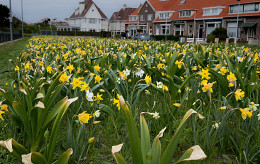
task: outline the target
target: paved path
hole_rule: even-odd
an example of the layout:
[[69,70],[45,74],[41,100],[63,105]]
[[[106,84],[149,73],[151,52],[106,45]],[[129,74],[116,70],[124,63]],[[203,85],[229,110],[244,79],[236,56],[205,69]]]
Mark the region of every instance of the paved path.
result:
[[0,47],[2,45],[8,44],[13,42],[18,41],[24,38],[19,38],[21,39],[18,39],[11,41],[4,42],[0,43]]

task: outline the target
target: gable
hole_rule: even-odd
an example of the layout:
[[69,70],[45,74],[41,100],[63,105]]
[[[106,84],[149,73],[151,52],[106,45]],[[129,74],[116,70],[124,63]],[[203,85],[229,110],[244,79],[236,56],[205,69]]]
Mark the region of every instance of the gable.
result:
[[92,4],[92,5],[84,16],[86,18],[102,18],[101,15],[98,10],[96,6],[94,5],[96,4]]

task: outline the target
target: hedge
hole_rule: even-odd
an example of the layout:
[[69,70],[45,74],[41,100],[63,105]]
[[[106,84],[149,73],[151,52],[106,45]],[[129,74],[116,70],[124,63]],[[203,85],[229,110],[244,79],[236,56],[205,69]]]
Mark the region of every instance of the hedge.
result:
[[[151,35],[152,38],[157,41],[164,40],[165,40],[165,35]],[[182,37],[178,35],[178,36],[171,35],[167,35],[167,40],[179,41],[179,38]]]
[[74,31],[57,31],[57,35],[70,36],[87,36],[102,37],[111,37],[111,33],[106,31],[96,32],[90,32]]

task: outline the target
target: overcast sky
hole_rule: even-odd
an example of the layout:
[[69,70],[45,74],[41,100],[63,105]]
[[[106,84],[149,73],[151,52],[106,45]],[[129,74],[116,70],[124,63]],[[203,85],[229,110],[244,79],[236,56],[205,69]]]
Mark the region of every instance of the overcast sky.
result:
[[[57,18],[60,20],[64,20],[64,18],[68,18],[74,11],[78,6],[79,2],[84,0],[22,0],[23,1],[24,21],[28,23],[32,23],[39,22],[41,19],[49,17],[50,19]],[[129,7],[133,7],[138,8],[139,4],[144,2],[146,0],[93,0],[101,10],[105,13],[108,18],[110,18],[113,12],[120,10],[123,6],[125,4]],[[21,0],[10,0],[12,1],[12,9],[13,15],[21,19]],[[9,0],[0,0],[0,4],[6,5],[9,9]]]

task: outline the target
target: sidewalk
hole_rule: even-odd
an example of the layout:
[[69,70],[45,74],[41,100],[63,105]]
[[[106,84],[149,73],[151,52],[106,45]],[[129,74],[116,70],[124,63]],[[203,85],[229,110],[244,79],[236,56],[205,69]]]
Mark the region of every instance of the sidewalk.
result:
[[0,46],[14,42],[18,41],[24,38],[19,38],[21,39],[16,39],[16,40],[4,42],[0,43]]

